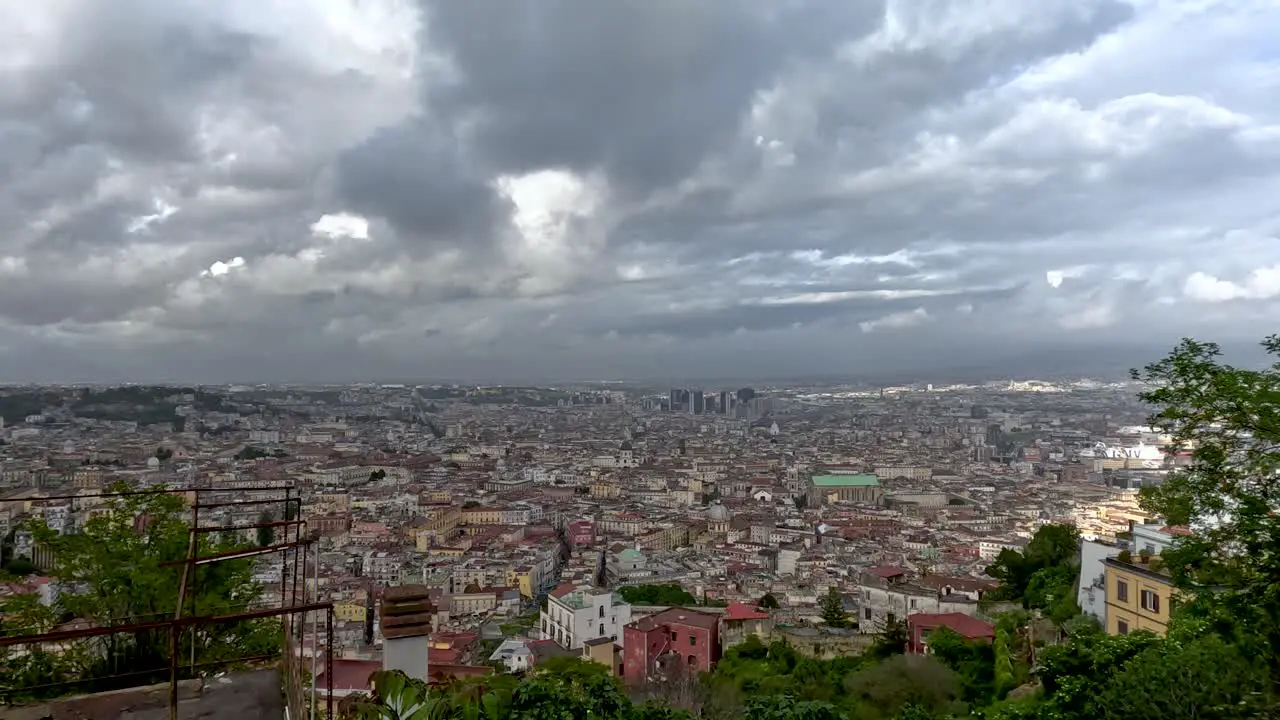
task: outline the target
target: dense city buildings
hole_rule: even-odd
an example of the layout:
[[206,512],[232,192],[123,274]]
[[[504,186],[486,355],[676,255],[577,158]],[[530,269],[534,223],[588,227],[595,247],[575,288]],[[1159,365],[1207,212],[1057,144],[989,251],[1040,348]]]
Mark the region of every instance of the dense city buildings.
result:
[[[975,641],[991,638],[994,609],[981,600],[998,584],[985,570],[1005,551],[1022,549],[1041,526],[1071,524],[1081,534],[1079,607],[1113,633],[1165,628],[1175,597],[1155,557],[1181,532],[1140,509],[1136,494],[1187,459],[1160,451],[1165,440],[1145,427],[1131,387],[1121,384],[1024,382],[975,386],[710,388],[441,386],[8,388],[0,391],[0,531],[9,536],[4,558],[35,566],[29,583],[0,587],[0,593],[39,592],[48,604],[67,587],[45,574],[55,559],[30,528],[38,520],[56,534],[81,533],[112,489],[197,488],[203,525],[218,526],[246,542],[272,543],[256,525],[287,520],[280,511],[221,503],[272,489],[296,504],[309,536],[303,588],[287,587],[289,554],[262,554],[255,572],[267,604],[310,599],[333,604],[335,671],[335,694],[359,690],[373,668],[397,667],[434,678],[492,671],[523,672],[552,657],[586,657],[633,684],[647,682],[678,665],[685,671],[710,670],[725,648],[751,637],[782,640],[815,658],[862,651],[897,623],[907,628],[909,651],[926,652],[928,633],[945,626]],[[823,600],[834,590],[847,623],[824,621]],[[302,648],[312,647],[311,628],[302,628]]]

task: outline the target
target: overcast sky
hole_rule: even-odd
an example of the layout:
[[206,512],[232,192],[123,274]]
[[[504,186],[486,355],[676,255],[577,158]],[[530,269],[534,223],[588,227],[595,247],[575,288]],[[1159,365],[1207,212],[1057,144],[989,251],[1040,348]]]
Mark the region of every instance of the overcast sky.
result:
[[1159,357],[1182,335],[1236,343],[1280,329],[1280,5],[1274,0],[224,0],[43,0],[0,3],[0,381],[643,378],[948,371],[990,365],[1033,374],[1038,365]]

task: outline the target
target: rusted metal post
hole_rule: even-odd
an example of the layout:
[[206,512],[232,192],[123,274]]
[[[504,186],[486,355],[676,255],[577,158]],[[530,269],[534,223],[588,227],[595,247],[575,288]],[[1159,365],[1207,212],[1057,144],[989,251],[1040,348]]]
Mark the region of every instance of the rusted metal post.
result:
[[334,610],[331,603],[326,610],[326,657],[325,661],[326,689],[326,706],[327,720],[335,720],[334,710],[333,681],[333,649],[335,645],[334,630]]
[[177,600],[172,621],[170,635],[170,655],[169,660],[170,668],[170,720],[178,720],[178,686],[179,640],[181,629],[180,622],[186,597],[189,575],[193,568],[197,550],[197,534],[193,527],[189,532],[189,543],[187,559],[182,572]]
[[[281,570],[281,587],[280,591],[281,603],[281,607],[285,606],[285,600],[287,588],[287,578],[288,552],[287,550],[281,554],[282,565]],[[292,496],[292,487],[286,487],[286,492],[285,511],[287,515],[289,505],[289,501]],[[287,537],[287,528],[285,532]]]

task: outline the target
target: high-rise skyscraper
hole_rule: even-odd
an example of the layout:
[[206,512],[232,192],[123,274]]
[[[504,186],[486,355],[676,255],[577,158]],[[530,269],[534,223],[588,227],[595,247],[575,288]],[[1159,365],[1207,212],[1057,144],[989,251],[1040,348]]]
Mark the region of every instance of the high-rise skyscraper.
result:
[[705,398],[703,390],[693,390],[690,394],[690,399],[689,408],[691,413],[696,414],[701,414],[705,412]]

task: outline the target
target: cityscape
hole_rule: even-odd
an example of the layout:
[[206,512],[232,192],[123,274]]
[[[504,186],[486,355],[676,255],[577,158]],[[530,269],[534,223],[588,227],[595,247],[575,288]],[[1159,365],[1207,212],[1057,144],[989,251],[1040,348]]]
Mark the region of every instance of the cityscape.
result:
[[1280,0],[0,0],[0,720],[1280,720]]
[[[905,653],[927,653],[928,633],[944,627],[972,640],[993,642],[1000,612],[1014,607],[987,569],[1008,551],[1024,552],[1040,527],[1071,527],[1081,541],[1078,565],[1043,614],[1065,603],[1112,635],[1168,630],[1171,579],[1115,559],[1162,552],[1186,530],[1144,511],[1138,493],[1190,462],[1190,454],[1163,452],[1171,437],[1144,425],[1149,409],[1137,398],[1138,382],[1010,381],[954,385],[656,388],[620,384],[541,387],[431,385],[10,387],[0,390],[0,522],[7,570],[31,574],[0,588],[9,597],[31,593],[51,607],[75,588],[59,581],[56,538],[84,534],[114,498],[180,487],[179,517],[191,527],[218,528],[223,541],[253,549],[252,579],[261,590],[253,608],[314,608],[294,618],[298,659],[317,663],[315,697],[335,703],[367,691],[372,673],[390,669],[438,683],[499,673],[523,674],[555,658],[587,658],[635,689],[651,685],[674,659],[684,672],[710,673],[725,653],[750,640],[784,642],[802,656],[822,660],[867,652],[889,632],[905,632]],[[1119,583],[1130,582],[1139,601],[1125,603],[1107,595]],[[48,629],[74,635],[78,619]]]

